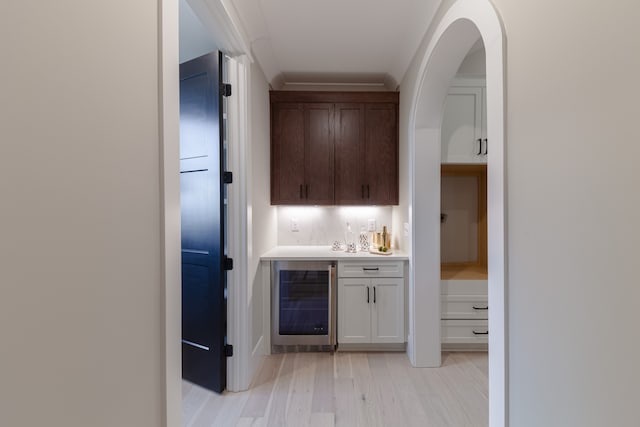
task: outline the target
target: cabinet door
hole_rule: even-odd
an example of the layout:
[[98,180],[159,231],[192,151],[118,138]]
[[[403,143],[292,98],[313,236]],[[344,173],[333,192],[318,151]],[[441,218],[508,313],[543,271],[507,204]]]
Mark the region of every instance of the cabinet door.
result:
[[338,343],[371,343],[371,319],[370,308],[372,301],[372,290],[369,285],[369,279],[341,278],[338,281]]
[[305,166],[305,117],[302,103],[274,103],[272,107],[271,184],[271,204],[304,204]]
[[397,105],[390,103],[371,103],[366,105],[365,116],[365,199],[364,204],[373,204],[390,205],[398,203],[398,140],[397,117]]
[[304,104],[305,160],[304,161],[305,168],[304,197],[306,204],[321,204],[326,205],[334,203],[334,129],[333,104],[325,103],[315,103],[313,104]]
[[365,186],[364,167],[365,149],[364,138],[365,134],[364,127],[364,103],[343,103],[336,104],[335,111],[335,163],[336,167],[335,174],[335,198],[336,204],[362,204],[365,199]]
[[401,278],[388,278],[384,279],[371,279],[372,290],[373,295],[372,302],[372,343],[400,343],[405,342],[405,337],[404,328],[405,324],[404,305],[404,280]]
[[482,163],[487,161],[483,153],[484,148],[482,130],[482,87],[451,87],[446,99],[443,112],[443,120],[441,129],[442,147],[441,159],[442,163]]

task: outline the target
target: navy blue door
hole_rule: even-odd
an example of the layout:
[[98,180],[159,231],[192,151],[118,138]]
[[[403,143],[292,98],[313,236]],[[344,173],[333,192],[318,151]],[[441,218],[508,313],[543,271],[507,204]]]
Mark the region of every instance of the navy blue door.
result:
[[180,134],[182,249],[182,368],[183,378],[213,391],[222,392],[226,385],[226,359],[225,354],[226,326],[225,271],[223,267],[224,230],[222,169],[221,108],[220,96],[221,54],[214,52],[180,65]]

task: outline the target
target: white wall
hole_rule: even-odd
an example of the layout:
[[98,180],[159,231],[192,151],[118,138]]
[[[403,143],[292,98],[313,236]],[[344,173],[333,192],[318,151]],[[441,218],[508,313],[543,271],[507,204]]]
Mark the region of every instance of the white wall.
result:
[[[635,266],[640,238],[640,194],[637,190],[640,174],[636,164],[640,151],[637,141],[637,122],[640,87],[634,83],[640,71],[640,31],[636,24],[640,16],[640,5],[630,0],[611,4],[573,0],[560,3],[548,0],[527,4],[505,0],[494,0],[506,32],[507,155],[508,311],[509,420],[511,426],[570,426],[635,425],[640,371],[634,363],[640,359],[636,312],[640,294]],[[401,171],[406,171],[406,151],[408,94],[401,96]],[[393,211],[397,222],[411,216],[411,205],[401,187],[401,206]],[[417,65],[414,61],[401,85],[401,94],[416,81]]]
[[207,31],[186,0],[179,0],[179,61],[182,63],[214,51],[218,49],[211,34]]
[[640,336],[637,317],[640,294],[637,268],[640,210],[638,125],[640,90],[637,79],[640,74],[640,3],[629,0],[614,3],[543,0],[531,3],[494,0],[507,32],[507,159],[508,205],[510,418],[512,426],[592,426],[637,424],[640,372],[635,362],[640,359]]
[[161,263],[159,103],[158,80],[158,2],[149,0],[136,2],[116,0],[107,2],[42,2],[35,7],[27,2],[3,2],[0,13],[2,67],[0,74],[0,188],[2,199],[0,213],[0,362],[0,426],[158,426],[162,424],[164,365]]
[[248,296],[251,309],[252,351],[257,354],[260,350],[256,348],[263,334],[263,287],[260,269],[260,256],[277,244],[277,231],[276,208],[270,205],[270,133],[269,88],[266,79],[258,64],[254,62],[250,66],[249,104],[250,136],[248,143],[249,162],[247,166],[248,198],[248,210],[247,215],[250,241],[248,247]]

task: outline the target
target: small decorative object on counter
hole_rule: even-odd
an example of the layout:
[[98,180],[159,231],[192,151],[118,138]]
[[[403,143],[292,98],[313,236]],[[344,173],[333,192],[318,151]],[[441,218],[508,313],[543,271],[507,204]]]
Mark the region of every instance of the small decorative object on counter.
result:
[[363,251],[368,251],[370,247],[369,238],[369,236],[364,227],[362,225],[359,237],[360,250]]
[[346,250],[346,252],[350,252],[354,253],[357,252],[355,238],[354,239],[354,234],[351,229],[351,226],[349,222],[346,223],[347,227],[345,234]]
[[381,246],[383,246],[387,249],[390,249],[391,245],[391,237],[390,233],[387,232],[387,227],[383,225],[382,237],[381,235],[382,239]]
[[332,250],[334,251],[338,251],[342,250],[343,246],[342,242],[335,240],[332,244]]

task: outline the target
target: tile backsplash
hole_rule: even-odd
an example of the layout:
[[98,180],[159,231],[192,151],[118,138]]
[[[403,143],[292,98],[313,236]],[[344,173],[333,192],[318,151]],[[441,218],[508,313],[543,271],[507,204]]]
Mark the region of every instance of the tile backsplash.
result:
[[[278,245],[330,245],[334,240],[344,241],[347,220],[351,225],[356,240],[363,226],[366,231],[370,219],[376,220],[376,231],[381,231],[385,224],[391,233],[392,207],[384,206],[349,206],[331,207],[309,206],[279,206],[277,210],[278,224]],[[292,228],[297,226],[298,231],[292,231]]]

